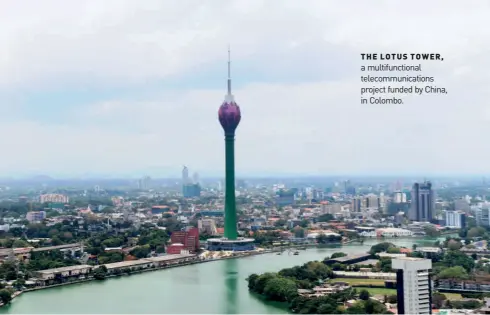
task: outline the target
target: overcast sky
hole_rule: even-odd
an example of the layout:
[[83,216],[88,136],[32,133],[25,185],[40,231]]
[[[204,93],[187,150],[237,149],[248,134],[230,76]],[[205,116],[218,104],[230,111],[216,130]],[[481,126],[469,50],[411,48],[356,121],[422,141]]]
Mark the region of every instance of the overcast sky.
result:
[[[238,173],[246,175],[291,173],[312,175],[355,174],[426,174],[489,173],[490,161],[490,50],[490,3],[486,1],[428,1],[228,0],[144,0],[77,0],[1,0],[0,5],[0,117],[0,175],[48,174],[59,176],[93,174],[169,176],[179,174],[183,163],[203,176],[224,174],[224,136],[216,114],[226,92],[227,45],[231,43],[232,59],[233,93],[242,111],[242,120],[236,135],[236,167]],[[360,105],[360,53],[373,53],[430,52],[443,54],[444,62],[423,63],[424,74],[437,77],[434,85],[448,88],[447,96],[406,96],[403,105]]]

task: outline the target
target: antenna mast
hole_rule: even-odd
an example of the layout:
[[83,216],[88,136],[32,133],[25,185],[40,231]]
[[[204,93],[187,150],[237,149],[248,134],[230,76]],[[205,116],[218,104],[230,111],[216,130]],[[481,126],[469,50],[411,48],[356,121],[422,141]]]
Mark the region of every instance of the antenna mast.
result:
[[231,54],[230,45],[228,45],[228,82],[228,95],[231,95]]

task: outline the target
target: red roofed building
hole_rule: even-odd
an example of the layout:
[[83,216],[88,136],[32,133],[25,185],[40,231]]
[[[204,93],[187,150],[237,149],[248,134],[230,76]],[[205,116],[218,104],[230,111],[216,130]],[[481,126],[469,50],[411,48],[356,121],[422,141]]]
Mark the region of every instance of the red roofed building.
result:
[[224,233],[224,228],[216,228],[218,236],[219,235],[223,235]]
[[199,238],[199,230],[196,228],[191,228],[186,231],[176,231],[172,233],[171,238],[171,245],[167,247],[167,254],[180,254],[182,250],[188,250],[190,254],[198,251],[200,247]]

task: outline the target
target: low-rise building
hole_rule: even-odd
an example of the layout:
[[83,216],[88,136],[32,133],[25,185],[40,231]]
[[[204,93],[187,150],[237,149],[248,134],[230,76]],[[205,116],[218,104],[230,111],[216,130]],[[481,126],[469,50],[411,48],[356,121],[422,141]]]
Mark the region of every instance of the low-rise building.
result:
[[43,221],[46,217],[46,212],[44,211],[31,211],[26,214],[26,220],[32,223],[35,222],[39,222]]
[[425,258],[431,258],[436,257],[436,256],[441,254],[442,253],[442,249],[438,247],[418,247],[417,246],[416,251],[421,253],[423,254]]
[[130,271],[144,270],[144,269],[164,267],[187,262],[198,259],[198,256],[187,253],[187,254],[166,255],[162,256],[146,258],[137,260],[120,262],[105,264],[108,274],[113,274],[125,271],[127,270]]
[[96,267],[89,265],[77,265],[75,266],[63,267],[37,271],[33,273],[37,280],[37,283],[41,285],[49,285],[59,283],[63,283],[71,281],[79,280],[84,278]]
[[378,253],[378,256],[381,258],[396,258],[405,257],[407,256],[406,253],[391,253],[381,252],[383,253]]
[[300,289],[298,290],[298,294],[305,297],[320,297],[331,294],[340,292],[348,289],[352,287],[348,283],[342,282],[334,282],[336,283],[329,284],[325,284],[321,286],[317,286],[310,290]]
[[377,236],[390,237],[411,237],[413,234],[413,232],[409,230],[405,229],[395,228],[385,228],[376,230]]

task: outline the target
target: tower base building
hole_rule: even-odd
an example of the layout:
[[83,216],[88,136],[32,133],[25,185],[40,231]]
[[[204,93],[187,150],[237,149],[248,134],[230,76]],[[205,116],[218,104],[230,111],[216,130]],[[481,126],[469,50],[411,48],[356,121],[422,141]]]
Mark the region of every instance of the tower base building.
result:
[[251,251],[255,249],[254,239],[248,238],[243,238],[239,237],[233,240],[225,238],[213,238],[207,240],[207,249],[211,251]]

